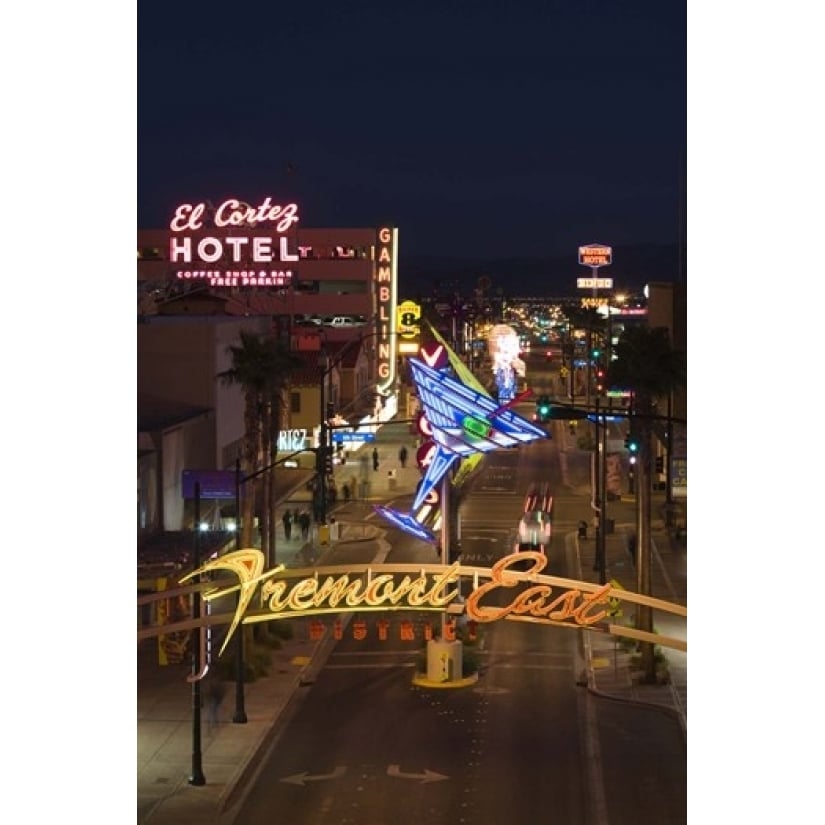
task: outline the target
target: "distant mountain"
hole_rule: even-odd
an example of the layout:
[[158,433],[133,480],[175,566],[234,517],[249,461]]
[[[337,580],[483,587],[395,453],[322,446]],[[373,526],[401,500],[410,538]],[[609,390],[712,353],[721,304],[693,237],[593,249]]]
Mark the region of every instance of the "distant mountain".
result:
[[[591,270],[578,264],[575,249],[570,255],[541,258],[513,258],[494,260],[480,260],[401,256],[399,264],[399,300],[444,293],[471,294],[483,275],[490,279],[489,295],[501,294],[509,297],[538,296],[557,297],[582,295],[584,291],[577,287],[577,278],[591,277]],[[683,249],[683,263],[680,274],[678,245],[648,245],[613,247],[613,265],[599,269],[598,277],[612,277],[614,290],[640,291],[646,283],[687,281]]]

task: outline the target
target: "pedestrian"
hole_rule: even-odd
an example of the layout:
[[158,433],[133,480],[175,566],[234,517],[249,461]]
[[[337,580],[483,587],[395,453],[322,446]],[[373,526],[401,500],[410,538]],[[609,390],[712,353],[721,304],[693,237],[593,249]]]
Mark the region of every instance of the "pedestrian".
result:
[[287,541],[291,540],[292,523],[293,517],[291,512],[288,508],[283,512],[282,520],[284,528],[285,538]]
[[344,483],[342,490],[345,502],[350,502],[351,493],[350,488],[348,483]]
[[373,448],[372,455],[372,462],[374,471],[378,471],[379,467],[379,456],[377,448]]
[[328,489],[328,500],[330,505],[335,505],[337,500],[337,487],[334,481],[335,480],[331,480]]
[[402,445],[399,451],[399,460],[402,468],[405,468],[408,455],[408,453],[405,445]]
[[631,562],[634,568],[636,567],[637,539],[635,534],[629,534],[627,542],[627,550],[630,556]]
[[309,530],[311,522],[310,513],[306,510],[302,510],[298,518],[301,531],[302,540],[307,540],[309,535]]

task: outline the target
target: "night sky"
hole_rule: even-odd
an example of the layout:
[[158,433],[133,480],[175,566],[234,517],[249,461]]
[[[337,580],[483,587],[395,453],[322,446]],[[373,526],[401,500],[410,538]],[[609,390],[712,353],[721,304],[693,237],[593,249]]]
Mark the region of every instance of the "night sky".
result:
[[574,272],[577,245],[590,242],[613,244],[677,243],[686,146],[686,10],[684,1],[535,0],[452,2],[251,2],[243,4],[141,1],[137,11],[137,218],[140,228],[165,228],[176,203],[235,196],[254,204],[268,194],[277,202],[297,201],[304,226],[373,226],[389,220],[400,227],[401,255],[474,259],[569,254]]

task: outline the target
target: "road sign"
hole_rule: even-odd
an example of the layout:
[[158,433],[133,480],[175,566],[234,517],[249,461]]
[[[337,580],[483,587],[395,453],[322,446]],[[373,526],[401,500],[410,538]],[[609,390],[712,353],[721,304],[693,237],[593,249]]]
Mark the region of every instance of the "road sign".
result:
[[336,443],[350,443],[375,442],[375,434],[370,432],[332,432],[332,441]]

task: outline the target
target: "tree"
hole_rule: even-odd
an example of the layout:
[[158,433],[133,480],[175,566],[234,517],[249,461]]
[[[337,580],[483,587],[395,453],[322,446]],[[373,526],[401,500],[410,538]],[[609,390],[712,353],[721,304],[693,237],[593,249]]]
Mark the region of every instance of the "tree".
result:
[[586,354],[587,366],[585,384],[586,403],[589,403],[592,380],[591,371],[591,354],[594,342],[594,336],[606,338],[606,319],[593,307],[568,307],[563,311],[569,322],[569,337],[565,355],[569,353],[570,361],[571,386],[574,391],[570,394],[575,395],[575,369],[573,363],[575,355],[575,350],[572,335],[574,329],[584,329],[586,333]]
[[[651,452],[654,422],[659,417],[657,413],[659,399],[668,396],[675,390],[686,386],[686,365],[684,353],[671,347],[668,329],[664,327],[631,326],[625,329],[615,348],[616,360],[609,364],[607,374],[608,386],[630,390],[633,396],[630,428],[639,440],[639,451],[636,464],[638,505],[637,514],[637,587],[640,594],[651,595],[651,547],[650,536],[651,514]],[[645,642],[641,644],[642,663],[645,681],[652,682],[656,679],[653,643]],[[652,633],[652,609],[641,605],[637,607],[636,620],[637,629]]]
[[[246,477],[254,476],[261,467],[269,464],[276,444],[283,410],[283,395],[289,381],[289,372],[301,362],[277,339],[244,331],[240,332],[240,344],[227,346],[227,353],[231,356],[232,366],[216,376],[225,384],[240,386],[244,395],[244,431],[241,462],[242,473]],[[241,547],[253,547],[253,526],[257,479],[252,477],[244,490],[241,520]],[[267,487],[264,502],[269,503],[270,495]],[[270,537],[267,531],[266,540],[268,546]],[[272,482],[267,473],[268,485]]]
[[282,341],[274,340],[271,344],[270,359],[271,359],[265,391],[265,411],[263,427],[263,442],[266,448],[267,464],[270,468],[265,475],[263,551],[268,559],[268,568],[272,568],[276,563],[275,551],[276,545],[275,538],[277,524],[275,518],[275,487],[274,478],[278,439],[287,409],[287,395],[293,371],[303,365],[301,361]]

